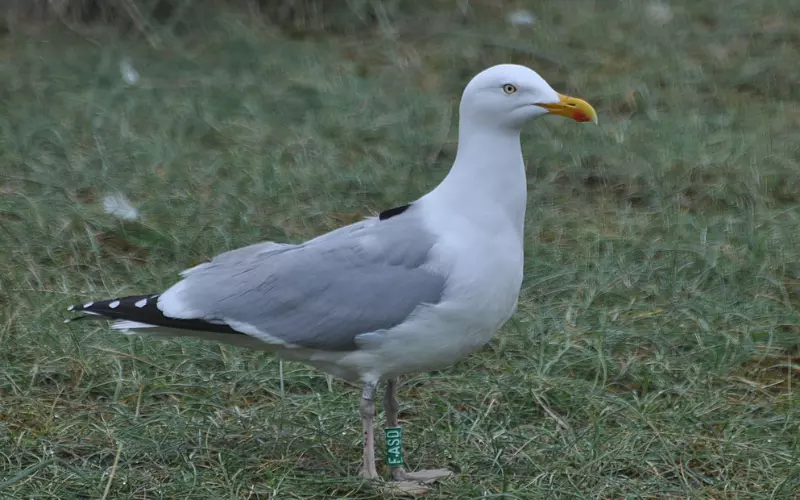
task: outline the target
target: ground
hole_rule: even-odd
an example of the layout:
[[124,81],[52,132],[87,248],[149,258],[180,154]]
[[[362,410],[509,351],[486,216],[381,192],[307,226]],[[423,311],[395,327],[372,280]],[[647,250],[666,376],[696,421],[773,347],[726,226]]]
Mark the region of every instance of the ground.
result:
[[[497,62],[517,62],[536,68],[557,90],[587,99],[600,113],[598,127],[549,116],[528,127],[523,138],[529,185],[525,278],[518,312],[487,347],[450,369],[406,377],[400,389],[407,461],[413,468],[450,467],[457,475],[433,488],[439,498],[791,498],[800,486],[800,174],[800,42],[800,6],[782,0],[649,3],[544,0],[533,2],[433,2],[427,11],[384,10],[377,25],[348,29],[280,29],[251,15],[220,10],[197,26],[167,26],[148,38],[96,26],[24,27],[0,38],[0,451],[0,495],[4,498],[377,498],[380,491],[357,476],[360,457],[359,390],[296,363],[286,363],[282,394],[277,361],[261,353],[190,340],[163,341],[112,334],[103,323],[62,324],[68,304],[97,298],[159,291],[175,281],[178,272],[222,251],[266,239],[298,241],[420,196],[444,176],[454,156],[459,92],[474,73]],[[119,192],[140,211],[137,221],[122,221],[103,210],[103,197]],[[523,6],[536,16],[532,25],[510,26],[506,15]],[[122,78],[133,66],[140,78]]]

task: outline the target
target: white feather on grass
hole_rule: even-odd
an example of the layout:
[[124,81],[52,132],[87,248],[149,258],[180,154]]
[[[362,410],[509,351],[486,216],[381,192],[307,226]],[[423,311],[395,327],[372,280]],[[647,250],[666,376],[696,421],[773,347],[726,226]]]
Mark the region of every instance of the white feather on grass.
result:
[[130,201],[120,194],[106,195],[103,201],[103,205],[105,212],[120,219],[128,221],[138,220],[139,216],[139,212]]
[[135,85],[139,80],[139,74],[133,66],[129,59],[123,59],[120,63],[120,71],[123,81],[130,85]]
[[523,9],[519,9],[512,12],[507,16],[507,22],[513,26],[531,25],[535,24],[536,20],[536,16],[531,12]]

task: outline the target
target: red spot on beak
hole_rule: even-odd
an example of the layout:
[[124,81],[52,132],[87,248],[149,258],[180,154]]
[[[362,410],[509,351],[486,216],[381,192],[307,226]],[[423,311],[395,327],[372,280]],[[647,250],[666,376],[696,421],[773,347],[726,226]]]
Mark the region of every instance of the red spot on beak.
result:
[[588,115],[580,111],[575,111],[573,115],[573,119],[576,121],[581,122],[586,122],[591,121],[591,120]]

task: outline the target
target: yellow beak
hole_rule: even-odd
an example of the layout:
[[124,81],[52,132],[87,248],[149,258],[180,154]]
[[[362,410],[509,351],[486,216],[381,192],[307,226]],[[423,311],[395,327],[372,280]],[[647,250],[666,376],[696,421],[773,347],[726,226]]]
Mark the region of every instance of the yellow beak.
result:
[[579,122],[584,122],[591,121],[597,124],[597,114],[593,107],[587,102],[581,99],[569,96],[558,94],[560,102],[551,104],[536,104],[539,106],[546,109],[552,114],[568,117]]

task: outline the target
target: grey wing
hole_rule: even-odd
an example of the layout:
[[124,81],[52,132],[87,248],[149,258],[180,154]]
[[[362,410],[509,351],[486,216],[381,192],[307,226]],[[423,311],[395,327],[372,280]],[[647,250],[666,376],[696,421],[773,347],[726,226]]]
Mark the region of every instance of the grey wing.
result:
[[296,246],[289,244],[284,244],[267,241],[232,250],[216,255],[213,259],[182,271],[180,275],[184,277],[201,270],[216,266],[227,264],[233,264],[245,262],[260,258],[269,253],[287,249]]
[[378,223],[358,224],[349,230],[298,245],[269,246],[227,256],[193,268],[184,279],[161,295],[158,306],[165,315],[178,318],[193,318],[225,323],[235,330],[275,343],[324,350],[343,351],[356,349],[356,337],[361,334],[391,328],[401,323],[421,304],[436,304],[441,298],[447,280],[426,266],[435,240],[413,217],[400,217]]
[[[207,262],[204,262],[193,267],[184,270],[179,274],[185,277],[194,272],[211,267],[228,264],[235,265],[241,265],[247,262],[263,258],[267,254],[298,247],[296,245],[266,241],[231,250],[217,255]],[[345,237],[349,234],[360,231],[364,228],[372,225],[377,222],[376,218],[372,217],[361,221],[332,231],[321,235],[307,242],[306,245],[321,242],[327,240]]]

